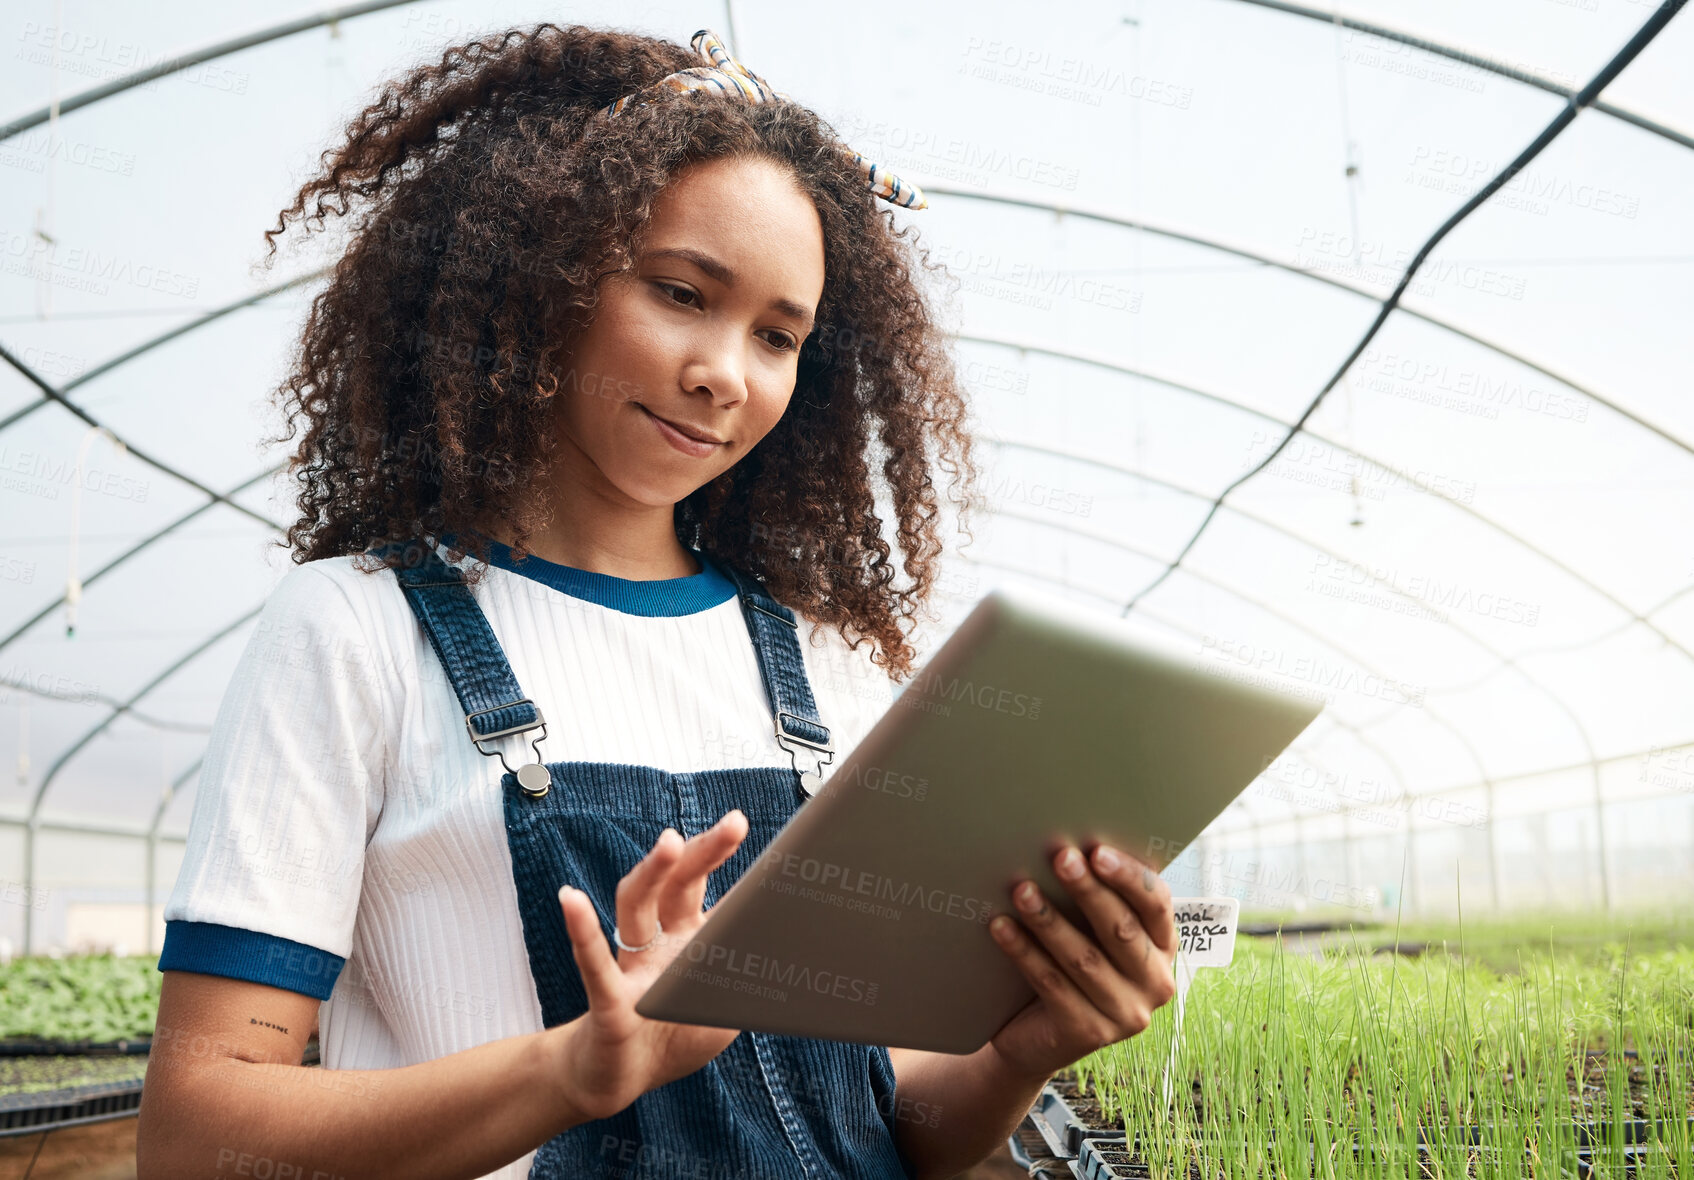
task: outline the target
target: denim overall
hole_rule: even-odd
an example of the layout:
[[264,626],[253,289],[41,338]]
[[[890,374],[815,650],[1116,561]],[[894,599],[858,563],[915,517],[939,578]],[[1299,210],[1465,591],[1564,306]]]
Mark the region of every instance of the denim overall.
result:
[[[459,571],[419,544],[395,573],[465,710],[468,733],[481,752],[502,757],[490,739],[535,731],[536,763],[502,775],[503,812],[528,957],[546,1028],[575,1019],[589,1007],[556,895],[564,883],[587,892],[611,941],[616,883],[649,851],[666,825],[689,837],[708,828],[733,807],[745,812],[750,830],[734,855],[707,880],[705,903],[712,906],[761,852],[818,783],[817,766],[799,764],[829,750],[829,731],[819,720],[802,659],[794,616],[747,576],[729,567],[776,719],[778,740],[796,761],[793,768],[774,766],[675,773],[649,766],[587,761],[539,762],[545,728],[541,710],[525,696],[491,628]],[[586,1177],[723,1180],[903,1180],[905,1173],[895,1147],[895,1080],[887,1048],[744,1031],[723,1052],[696,1072],[648,1092],[611,1117],[570,1128],[540,1146],[529,1174],[531,1180],[576,1180]]]

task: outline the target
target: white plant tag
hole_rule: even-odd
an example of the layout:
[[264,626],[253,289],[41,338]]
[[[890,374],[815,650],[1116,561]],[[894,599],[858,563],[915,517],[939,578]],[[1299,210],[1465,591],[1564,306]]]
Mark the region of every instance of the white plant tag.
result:
[[1175,1020],[1170,1056],[1165,1069],[1163,1083],[1163,1103],[1168,1106],[1171,1100],[1171,1076],[1180,1046],[1186,994],[1198,969],[1206,967],[1227,967],[1232,960],[1239,915],[1240,899],[1223,897],[1173,899],[1173,908],[1178,937],[1178,953],[1174,964],[1175,994]]
[[1180,948],[1177,967],[1187,966],[1190,983],[1193,971],[1201,967],[1227,967],[1232,960],[1239,915],[1239,899],[1225,897],[1173,899],[1173,907]]

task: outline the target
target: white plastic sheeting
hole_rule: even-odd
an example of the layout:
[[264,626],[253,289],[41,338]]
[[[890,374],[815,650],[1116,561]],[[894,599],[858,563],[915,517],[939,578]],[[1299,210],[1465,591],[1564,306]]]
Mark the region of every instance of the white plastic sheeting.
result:
[[[181,852],[204,735],[256,610],[284,566],[269,405],[313,281],[213,314],[323,266],[334,243],[319,241],[262,272],[263,230],[384,77],[471,36],[545,19],[636,28],[682,41],[705,23],[777,87],[818,108],[852,145],[927,189],[930,209],[904,213],[949,277],[933,285],[972,387],[987,473],[976,542],[954,552],[936,636],[995,584],[1028,583],[1181,638],[1205,665],[1327,698],[1325,714],[1170,872],[1178,884],[1241,895],[1249,909],[1469,909],[1645,905],[1694,896],[1694,406],[1688,326],[1694,319],[1694,17],[1679,15],[1538,157],[1440,242],[1368,346],[1292,437],[1288,433],[1360,341],[1412,258],[1442,223],[1526,147],[1656,11],[1634,0],[1359,3],[1318,13],[1244,0],[1130,0],[1039,9],[1007,4],[812,7],[418,2],[267,40],[73,110],[0,141],[0,409],[0,938],[15,944],[149,946]],[[316,13],[306,4],[125,6],[24,0],[5,17],[4,120],[184,53]],[[46,399],[45,384],[105,429]],[[67,583],[83,584],[68,636]]]

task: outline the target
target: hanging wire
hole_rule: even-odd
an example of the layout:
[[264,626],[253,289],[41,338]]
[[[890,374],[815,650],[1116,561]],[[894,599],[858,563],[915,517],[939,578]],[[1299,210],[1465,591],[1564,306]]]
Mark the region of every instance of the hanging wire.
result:
[[1396,308],[1414,276],[1441,241],[1546,149],[1597,96],[1645,49],[1684,5],[1687,0],[1665,0],[1628,41],[1582,90],[1570,96],[1565,106],[1527,147],[1460,206],[1423,244],[1405,268],[1391,294],[1383,300],[1371,324],[1335,372],[1274,447],[1252,468],[1235,479],[1217,495],[1198,527],[1178,553],[1153,580],[1129,599],[1119,612],[1123,618],[1175,571],[1203,536],[1229,494],[1267,468],[1299,432],[1372,341]]
[[[1362,271],[1358,186],[1359,171],[1356,141],[1352,135],[1347,83],[1346,63],[1342,40],[1343,26],[1338,6],[1333,14],[1334,43],[1344,164],[1345,186],[1349,208],[1351,252],[1354,274]],[[1350,447],[1354,440],[1354,392],[1350,368],[1343,376],[1343,420],[1341,430],[1342,437]],[[1360,479],[1355,471],[1349,477],[1349,487],[1353,514],[1349,523],[1356,527],[1364,525]]]
[[[48,263],[36,280],[36,319],[45,320],[51,317],[53,288],[51,256],[56,252],[56,240],[53,236],[57,163],[59,155],[57,140],[60,109],[59,85],[60,71],[60,39],[56,34],[52,39],[49,73],[49,90],[47,160],[44,171],[45,191],[42,205],[37,207],[34,234],[48,249]],[[62,0],[54,0],[54,30],[62,29]]]

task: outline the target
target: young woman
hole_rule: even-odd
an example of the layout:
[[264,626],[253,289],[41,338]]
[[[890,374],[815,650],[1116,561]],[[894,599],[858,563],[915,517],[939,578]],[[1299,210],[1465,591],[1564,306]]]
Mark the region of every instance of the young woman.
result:
[[[1038,995],[979,1052],[963,1057],[647,1021],[633,1005],[716,901],[818,784],[817,747],[846,751],[877,720],[912,661],[904,627],[931,592],[939,548],[933,464],[973,479],[964,402],[885,201],[921,207],[921,194],[847,150],[812,112],[771,91],[702,32],[692,50],[637,35],[544,25],[457,48],[387,89],[270,234],[362,205],[349,246],[313,305],[287,392],[300,516],[288,536],[298,567],[279,583],[241,659],[208,744],[184,862],[165,916],[164,986],[137,1141],[141,1176],[947,1177],[1001,1144],[1049,1074],[1092,1050],[1138,1033],[1173,991],[1171,898],[1156,874],[1111,848],[1062,849],[1054,866],[1090,922],[1076,929],[1023,881],[990,929]],[[891,513],[908,585],[895,587],[883,512]],[[298,1065],[316,1019],[324,1070]]]

